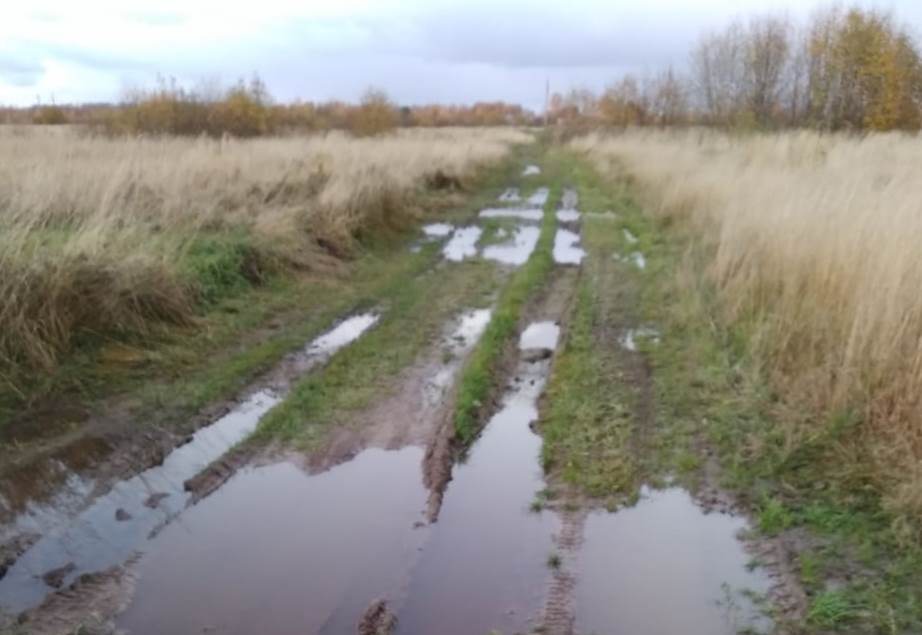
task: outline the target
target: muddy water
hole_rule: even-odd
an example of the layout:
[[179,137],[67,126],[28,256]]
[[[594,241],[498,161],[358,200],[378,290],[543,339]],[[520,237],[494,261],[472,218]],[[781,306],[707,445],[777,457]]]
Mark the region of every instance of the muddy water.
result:
[[407,569],[425,540],[427,529],[413,529],[427,498],[419,476],[423,450],[410,446],[398,451],[368,449],[350,462],[310,477],[290,462],[249,469],[236,475],[223,488],[184,515],[181,523],[170,525],[150,546],[139,567],[135,599],[118,623],[132,635],[209,632],[230,635],[312,633],[354,633],[357,620],[373,598],[400,596]]
[[460,228],[454,230],[449,240],[443,248],[443,254],[447,260],[459,262],[477,255],[477,243],[482,233],[482,228],[474,226],[469,226]]
[[483,258],[515,266],[520,266],[526,262],[535,248],[539,239],[540,229],[535,226],[523,226],[517,228],[509,241],[499,244],[487,246],[483,251]]
[[[69,515],[66,499],[88,498],[96,484],[75,474],[70,477],[68,491],[61,493],[55,506],[33,505],[16,519],[13,528],[16,533],[37,533],[43,536],[15,562],[0,581],[0,609],[9,613],[16,613],[37,605],[53,590],[42,576],[57,571],[55,586],[65,587],[83,573],[98,571],[125,562],[144,541],[183,510],[191,496],[185,490],[183,483],[254,431],[261,417],[281,399],[282,389],[257,391],[214,423],[199,430],[184,444],[166,456],[161,464],[117,484],[74,516]],[[313,341],[302,351],[286,359],[289,369],[303,373],[325,361],[338,350],[355,340],[379,319],[376,314],[363,314],[348,319]]]
[[660,491],[645,491],[642,500],[634,507],[612,514],[601,512],[590,514],[586,522],[575,591],[576,630],[580,633],[615,634],[673,635],[677,633],[698,633],[712,635],[731,635],[746,627],[767,628],[771,624],[758,613],[742,593],[747,590],[764,594],[769,585],[765,574],[745,568],[749,558],[736,535],[746,526],[743,519],[719,513],[705,514],[683,489],[669,489]]
[[[527,507],[544,484],[538,458],[542,441],[528,426],[538,417],[537,402],[548,374],[550,359],[537,357],[539,361],[519,363],[515,378],[503,398],[501,409],[490,419],[481,438],[473,445],[467,462],[456,468],[455,475],[446,493],[438,522],[431,529],[431,536],[413,572],[405,604],[398,609],[398,634],[438,633],[442,635],[487,634],[492,628],[508,634],[527,630],[542,605],[546,585],[547,559],[552,547],[551,537],[559,523],[550,513],[531,513]],[[559,328],[551,322],[526,330],[519,347],[555,348]]]
[[[233,634],[354,633],[357,620],[372,601],[380,596],[398,604],[408,584],[408,574],[430,530],[415,526],[423,522],[428,492],[424,487],[421,470],[423,449],[411,446],[398,450],[367,449],[349,461],[312,475],[289,462],[247,469],[234,476],[222,489],[192,508],[143,547],[145,555],[137,567],[138,580],[135,598],[120,619],[120,627],[139,634],[216,632]],[[464,360],[487,326],[491,311],[484,309],[465,312],[447,330],[438,350],[451,352],[431,374],[409,398],[421,412],[436,413]]]

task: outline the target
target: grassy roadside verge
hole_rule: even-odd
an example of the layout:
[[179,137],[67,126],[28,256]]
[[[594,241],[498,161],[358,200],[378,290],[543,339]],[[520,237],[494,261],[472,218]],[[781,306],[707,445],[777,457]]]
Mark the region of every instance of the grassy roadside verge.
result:
[[468,446],[477,436],[483,423],[483,413],[496,386],[496,380],[504,355],[511,345],[519,325],[523,309],[529,300],[545,283],[554,265],[552,251],[556,226],[555,207],[560,195],[561,183],[556,170],[546,161],[541,162],[546,185],[550,186],[550,194],[545,205],[538,242],[527,262],[512,274],[510,281],[501,293],[490,321],[482,337],[464,368],[459,379],[454,418],[454,428],[456,437],[463,446]]
[[[338,317],[380,303],[396,286],[431,269],[439,259],[433,249],[412,253],[407,248],[410,232],[390,232],[366,239],[358,259],[326,272],[293,276],[274,276],[261,284],[236,287],[233,292],[217,296],[193,326],[166,328],[141,338],[95,338],[78,347],[54,375],[36,381],[25,394],[0,389],[0,440],[10,454],[20,456],[30,448],[38,449],[59,433],[78,429],[91,415],[101,413],[113,403],[124,404],[132,419],[165,427],[183,421],[211,403],[230,397],[285,355],[325,329]],[[528,146],[519,146],[501,163],[483,171],[465,192],[421,192],[419,201],[434,215],[470,216],[479,206],[496,195],[518,168]]]
[[[756,532],[785,546],[807,594],[806,614],[798,624],[781,624],[794,632],[913,633],[922,631],[922,552],[866,484],[841,477],[849,471],[835,466],[849,457],[838,453],[837,436],[850,425],[849,417],[832,417],[824,431],[795,448],[786,443],[778,423],[786,414],[781,400],[768,389],[769,382],[747,350],[748,332],[721,327],[713,288],[702,274],[707,259],[693,247],[693,238],[683,227],[658,225],[644,215],[628,178],[603,182],[581,157],[573,157],[573,169],[581,194],[583,210],[611,209],[618,215],[607,230],[600,219],[584,219],[584,243],[591,253],[580,283],[568,338],[556,362],[549,389],[549,410],[542,421],[547,465],[583,491],[600,498],[629,494],[637,478],[650,480],[669,475],[693,491],[706,480],[712,453],[717,458],[719,481],[753,516]],[[643,425],[635,406],[640,396],[629,365],[611,373],[611,381],[596,381],[608,360],[604,341],[614,341],[618,333],[592,338],[600,318],[605,315],[606,297],[628,304],[628,314],[615,312],[608,326],[653,326],[661,333],[659,343],[638,341],[638,348],[649,369],[655,416],[651,425]],[[612,262],[611,251],[638,250],[647,257],[643,272],[628,262]],[[592,255],[596,248],[620,275],[605,277]],[[636,242],[623,240],[623,229],[630,231]]]

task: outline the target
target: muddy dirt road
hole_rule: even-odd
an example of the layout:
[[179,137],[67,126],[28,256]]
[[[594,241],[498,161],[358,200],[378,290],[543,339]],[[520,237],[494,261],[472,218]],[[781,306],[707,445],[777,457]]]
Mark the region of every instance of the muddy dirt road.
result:
[[[407,249],[433,254],[433,267],[418,274],[431,306],[444,320],[413,333],[423,344],[411,355],[401,353],[411,301],[388,297],[368,311],[342,316],[324,333],[240,392],[240,400],[150,465],[121,479],[105,480],[56,463],[52,469],[66,471],[52,495],[10,506],[0,534],[5,564],[0,569],[0,603],[9,633],[218,633],[222,634],[375,633],[485,635],[489,633],[734,633],[743,628],[772,629],[757,600],[769,592],[769,573],[746,566],[751,558],[739,537],[748,524],[731,507],[703,506],[684,489],[656,478],[618,500],[589,495],[546,458],[541,420],[553,397],[545,390],[577,339],[570,326],[587,286],[608,278],[586,264],[604,259],[606,266],[643,268],[642,245],[604,209],[581,210],[578,183],[555,161],[538,152],[476,212],[431,219]],[[650,326],[617,324],[604,342],[615,354],[632,361],[656,341]],[[482,428],[471,445],[462,444],[456,430],[457,408],[471,385],[489,396],[475,403]],[[584,243],[586,211],[604,218],[591,229],[615,236],[631,260]],[[395,359],[388,376],[363,377],[358,370],[370,359]],[[461,281],[468,294],[442,297],[439,288]],[[611,409],[594,421],[601,436],[618,413]],[[348,396],[330,402],[340,377],[350,383]],[[484,359],[492,360],[487,378],[476,374]]]

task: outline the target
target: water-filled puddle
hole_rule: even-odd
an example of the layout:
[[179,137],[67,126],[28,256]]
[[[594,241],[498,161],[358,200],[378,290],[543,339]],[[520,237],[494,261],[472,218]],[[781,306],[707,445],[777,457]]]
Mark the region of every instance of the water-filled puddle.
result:
[[580,218],[580,212],[575,209],[564,208],[559,210],[556,212],[557,220],[562,223],[570,223],[577,222]]
[[541,230],[535,226],[524,226],[516,229],[512,237],[509,241],[499,244],[487,246],[483,251],[484,258],[506,264],[517,266],[524,264],[528,259],[537,244]]
[[444,238],[451,234],[454,228],[451,224],[445,223],[433,223],[422,226],[422,230],[427,238]]
[[519,347],[521,350],[544,349],[555,350],[560,334],[560,326],[553,322],[549,321],[533,322],[524,330],[520,336]]
[[499,201],[504,202],[519,202],[521,198],[518,188],[507,188],[498,198]]
[[[99,497],[74,517],[68,515],[68,506],[30,506],[13,524],[18,532],[37,532],[43,536],[15,562],[0,581],[0,609],[15,614],[39,604],[52,589],[42,577],[54,571],[55,587],[65,587],[82,573],[98,571],[125,562],[150,535],[165,525],[185,508],[190,496],[183,483],[254,431],[263,415],[282,399],[282,391],[260,390],[251,395],[214,423],[199,430],[185,443],[168,454],[162,463],[114,485],[108,493]],[[325,361],[338,350],[356,339],[379,320],[377,315],[369,313],[351,317],[317,338],[287,361],[289,368],[304,372]],[[74,474],[70,480],[71,497],[86,497],[92,490],[95,484]]]
[[626,241],[630,244],[635,244],[638,242],[638,238],[628,229],[623,229],[623,234]]
[[528,204],[536,206],[543,206],[546,202],[549,196],[549,189],[546,187],[540,187],[530,196],[528,197],[527,202]]
[[532,176],[537,175],[541,173],[540,167],[536,165],[531,164],[526,166],[522,173],[523,176]]
[[[441,514],[413,573],[407,599],[398,612],[397,633],[455,635],[485,634],[494,629],[504,633],[528,632],[543,602],[547,581],[547,558],[552,548],[551,536],[559,523],[550,513],[532,513],[527,508],[536,491],[545,487],[538,459],[542,440],[528,427],[538,416],[537,401],[544,385],[550,364],[548,357],[519,362],[514,382],[503,397],[501,409],[490,419],[481,438],[474,444],[467,462],[457,467],[445,496]],[[556,345],[557,333],[553,324],[536,329],[543,332],[540,344]],[[531,335],[521,343],[532,347]]]
[[619,343],[627,350],[632,351],[636,351],[638,347],[638,341],[649,341],[654,344],[658,344],[660,340],[660,334],[658,330],[648,327],[640,327],[626,330],[619,339]]
[[182,522],[167,527],[147,548],[147,554],[139,566],[135,598],[118,623],[132,635],[159,635],[165,633],[199,633],[288,635],[292,633],[355,633],[356,623],[371,601],[381,596],[397,601],[401,597],[408,571],[426,537],[428,529],[414,529],[427,498],[419,476],[423,449],[411,447],[396,451],[368,449],[349,462],[311,477],[290,462],[247,469],[234,476],[224,487],[183,515]]
[[482,218],[514,218],[529,221],[540,221],[543,216],[543,209],[519,209],[497,208],[489,208],[480,211],[479,216]]
[[684,633],[715,635],[733,635],[746,627],[765,628],[771,624],[753,606],[746,592],[765,593],[769,585],[767,577],[760,571],[747,569],[748,556],[737,535],[746,525],[742,518],[716,513],[705,514],[683,489],[668,489],[660,491],[646,491],[638,505],[612,514],[603,512],[591,513],[586,522],[575,592],[576,629],[578,633],[665,635]]
[[643,270],[646,268],[646,260],[644,255],[640,252],[634,251],[630,257],[632,261],[638,269]]
[[556,263],[560,264],[579,265],[587,254],[579,245],[580,239],[579,235],[567,229],[559,228],[556,233],[553,250],[553,256]]
[[577,191],[572,188],[565,188],[561,198],[561,209],[575,210],[578,206],[579,198]]
[[443,254],[449,261],[459,262],[477,255],[477,243],[481,236],[483,230],[479,227],[471,226],[455,229],[450,238],[443,248]]

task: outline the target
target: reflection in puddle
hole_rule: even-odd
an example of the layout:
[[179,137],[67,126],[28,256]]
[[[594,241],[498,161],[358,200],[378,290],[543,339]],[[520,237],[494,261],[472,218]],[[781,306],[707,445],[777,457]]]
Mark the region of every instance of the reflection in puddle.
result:
[[541,230],[535,226],[524,226],[516,229],[510,241],[500,244],[487,246],[483,251],[483,257],[492,260],[505,264],[517,266],[524,264],[528,259],[537,244]]
[[519,346],[519,350],[544,349],[548,349],[552,350],[556,349],[560,333],[560,326],[551,321],[531,323],[522,333],[520,337]]
[[[68,507],[32,506],[16,520],[15,527],[19,532],[36,532],[43,536],[14,563],[0,581],[0,609],[13,613],[38,605],[52,589],[41,578],[52,570],[66,571],[57,586],[65,587],[82,573],[99,571],[126,561],[152,532],[163,526],[185,508],[190,496],[183,484],[254,431],[263,415],[282,399],[280,393],[263,389],[250,396],[223,417],[196,432],[188,442],[169,453],[161,464],[117,484],[74,517],[68,516]],[[303,373],[325,361],[338,350],[356,339],[379,320],[377,315],[369,313],[351,317],[316,339],[290,361],[290,366]],[[87,497],[92,491],[94,483],[73,475],[69,495]]]
[[488,325],[492,313],[491,309],[476,309],[461,315],[455,328],[443,341],[443,351],[447,353],[446,358],[440,369],[427,380],[426,387],[426,397],[430,405],[435,406],[444,398],[446,392],[450,389],[464,357],[479,339]]
[[430,238],[441,238],[446,237],[452,232],[454,228],[451,224],[445,223],[433,223],[422,226],[422,229],[425,235]]
[[518,209],[496,208],[489,208],[480,211],[479,216],[482,218],[514,218],[531,221],[540,221],[543,216],[543,210],[539,209]]
[[531,165],[526,166],[522,173],[523,176],[531,176],[540,174],[541,170],[539,166],[531,164]]
[[539,206],[543,206],[546,202],[548,198],[549,194],[549,189],[546,187],[539,187],[529,198],[528,196],[527,202],[531,205]]
[[432,535],[412,575],[407,601],[399,611],[397,633],[414,634],[467,635],[497,630],[504,633],[527,632],[542,603],[546,587],[547,559],[558,522],[552,514],[527,511],[535,492],[545,487],[538,459],[542,440],[528,426],[538,418],[537,401],[546,380],[551,360],[546,358],[531,362],[520,361],[514,384],[504,396],[501,409],[490,419],[481,438],[473,445],[468,462],[457,467],[444,499],[439,521],[431,527]]
[[559,222],[564,223],[570,223],[578,221],[580,218],[580,213],[575,209],[571,209],[567,208],[565,209],[561,209],[556,212],[556,215]]
[[135,597],[118,624],[132,635],[159,635],[165,633],[199,633],[288,635],[292,633],[354,633],[357,619],[373,599],[384,596],[396,602],[407,582],[406,575],[429,531],[412,528],[425,504],[426,493],[420,479],[421,448],[409,447],[396,451],[368,449],[349,462],[311,477],[289,462],[243,470],[211,496],[194,507],[152,541],[139,567]]
[[498,200],[502,202],[517,202],[521,200],[518,188],[508,188],[499,196]]
[[482,233],[482,229],[475,226],[466,227],[455,229],[450,239],[444,246],[443,251],[445,258],[451,261],[458,262],[475,256],[477,252],[476,245]]
[[747,590],[763,593],[769,588],[767,577],[757,571],[747,571],[748,556],[736,536],[745,526],[744,519],[716,513],[705,514],[683,489],[668,489],[661,491],[645,491],[645,497],[635,506],[613,514],[598,512],[590,514],[586,522],[575,593],[576,626],[579,633],[634,633],[648,635],[673,635],[677,633],[698,633],[712,635],[731,635],[748,626],[763,628],[770,625],[741,592]]
[[579,235],[567,229],[559,228],[556,232],[553,251],[554,260],[559,264],[568,264],[577,265],[581,263],[586,254],[584,250],[578,246],[580,239]]

